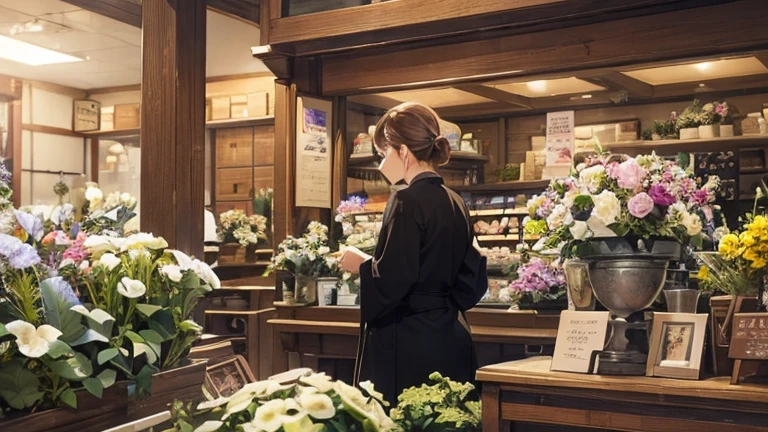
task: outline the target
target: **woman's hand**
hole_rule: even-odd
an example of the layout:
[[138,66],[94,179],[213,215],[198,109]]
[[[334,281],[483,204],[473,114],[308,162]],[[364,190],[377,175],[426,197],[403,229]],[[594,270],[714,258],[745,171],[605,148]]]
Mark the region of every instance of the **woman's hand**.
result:
[[339,266],[342,270],[357,274],[359,271],[360,267],[363,263],[371,258],[371,256],[354,247],[347,247],[343,252],[339,262]]

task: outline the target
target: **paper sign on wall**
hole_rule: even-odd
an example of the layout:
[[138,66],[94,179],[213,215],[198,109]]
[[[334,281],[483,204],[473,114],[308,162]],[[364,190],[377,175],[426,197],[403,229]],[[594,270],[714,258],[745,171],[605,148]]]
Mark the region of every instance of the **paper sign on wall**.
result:
[[568,167],[572,166],[574,149],[574,111],[564,111],[566,112],[547,113],[546,154],[546,166],[550,167],[559,166],[563,166]]
[[590,355],[594,351],[601,351],[604,347],[610,312],[563,311],[561,313],[551,370],[558,371],[585,373],[589,372]]
[[307,207],[331,208],[332,182],[332,167],[331,136],[329,131],[332,120],[331,115],[331,102],[307,97],[299,97],[297,101],[296,170],[296,207]]

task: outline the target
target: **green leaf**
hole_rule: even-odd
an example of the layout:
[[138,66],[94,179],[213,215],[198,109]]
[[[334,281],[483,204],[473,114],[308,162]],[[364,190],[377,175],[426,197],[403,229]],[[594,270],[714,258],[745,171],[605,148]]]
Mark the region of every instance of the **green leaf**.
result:
[[115,319],[109,314],[101,309],[95,309],[89,312],[85,307],[79,306],[72,309],[73,311],[85,316],[88,321],[90,328],[107,338],[111,337]]
[[8,332],[4,324],[2,323],[0,323],[0,338],[6,336],[10,334],[10,332]]
[[158,369],[150,365],[145,365],[136,376],[135,378],[137,389],[137,393],[141,399],[142,398],[147,397],[151,395],[151,389],[152,375],[158,371]]
[[162,309],[154,314],[148,321],[149,327],[160,335],[163,341],[172,340],[176,335],[176,324],[170,309]]
[[73,354],[72,348],[64,342],[60,340],[55,340],[49,344],[49,349],[47,355],[53,359],[57,359],[62,356],[69,354]]
[[61,394],[60,399],[61,402],[70,407],[76,409],[77,407],[77,398],[75,392],[71,388],[66,390]]
[[165,341],[164,340],[162,336],[157,332],[153,330],[143,330],[138,333],[146,340],[146,341],[158,344],[159,344]]
[[617,236],[622,237],[626,235],[629,231],[630,229],[628,225],[616,223],[608,226]]
[[71,306],[63,297],[58,295],[56,291],[56,278],[43,280],[40,285],[45,315],[47,323],[58,329],[63,333],[60,339],[68,343],[75,341],[85,332],[86,328],[81,322],[80,314],[71,310]]
[[578,209],[583,210],[593,205],[593,203],[592,198],[588,195],[581,194],[583,195],[579,195],[574,198],[574,204]]
[[156,363],[158,359],[156,354],[152,348],[148,345],[143,343],[133,343],[134,353],[134,358],[137,358],[142,355],[146,355],[147,359],[147,363],[152,364]]
[[39,378],[33,373],[23,367],[23,363],[19,361],[11,361],[4,364],[0,371],[0,398],[5,400],[10,407],[19,410],[30,408],[42,400],[44,393],[39,391],[40,383]]
[[97,359],[98,365],[102,365],[109,361],[118,355],[119,352],[117,348],[108,348],[98,353]]
[[132,331],[126,331],[125,335],[131,342],[136,343],[143,343],[146,341],[143,337],[136,333]]
[[100,380],[102,384],[103,388],[109,388],[115,383],[117,374],[116,370],[110,369],[106,369],[100,373],[96,378]]
[[77,340],[71,342],[71,346],[78,346],[93,342],[98,342],[109,343],[109,339],[104,336],[98,332],[91,329],[87,329]]
[[155,312],[160,311],[162,307],[160,306],[148,304],[136,304],[136,309],[142,314],[147,317],[151,317]]
[[83,381],[84,386],[88,392],[100,399],[102,398],[104,387],[102,383],[99,379],[95,378],[88,378]]
[[46,363],[55,373],[68,380],[77,381],[81,381],[90,376],[93,371],[93,367],[90,361],[90,359],[83,354],[78,352],[75,356],[67,360],[51,361]]

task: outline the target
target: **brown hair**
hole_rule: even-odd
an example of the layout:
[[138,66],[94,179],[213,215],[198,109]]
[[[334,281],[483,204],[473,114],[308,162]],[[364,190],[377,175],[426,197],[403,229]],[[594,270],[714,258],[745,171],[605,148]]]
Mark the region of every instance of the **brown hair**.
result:
[[417,103],[407,102],[391,109],[381,118],[376,127],[374,135],[374,143],[383,152],[389,145],[398,151],[402,145],[406,145],[419,161],[426,162],[435,167],[444,165],[450,160],[450,145],[447,139],[440,134],[439,116],[430,108]]

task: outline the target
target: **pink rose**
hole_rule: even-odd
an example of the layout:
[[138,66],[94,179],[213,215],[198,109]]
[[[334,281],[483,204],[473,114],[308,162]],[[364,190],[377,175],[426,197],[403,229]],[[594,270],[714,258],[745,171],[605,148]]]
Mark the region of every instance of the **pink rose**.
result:
[[647,194],[645,192],[641,192],[630,199],[628,203],[628,209],[631,215],[637,218],[641,219],[648,215],[653,210],[654,206],[654,202],[652,198]]
[[647,171],[637,163],[636,159],[629,159],[619,164],[618,166],[617,181],[619,187],[633,190],[639,186],[647,174]]

